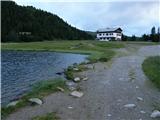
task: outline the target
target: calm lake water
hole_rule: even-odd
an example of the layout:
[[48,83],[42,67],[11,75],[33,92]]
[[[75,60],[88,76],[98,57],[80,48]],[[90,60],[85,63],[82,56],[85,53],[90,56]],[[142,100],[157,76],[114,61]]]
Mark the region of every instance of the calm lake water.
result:
[[[1,89],[2,95],[2,105],[5,105],[11,101],[18,98],[31,89],[31,86],[36,82],[41,80],[45,80],[52,79],[60,76],[55,73],[59,72],[63,72],[65,68],[75,63],[80,63],[84,61],[86,61],[86,55],[73,54],[67,53],[45,52],[39,52],[19,51],[2,51],[1,57],[2,65],[2,86],[1,84],[2,90]],[[64,77],[64,75],[61,76]]]

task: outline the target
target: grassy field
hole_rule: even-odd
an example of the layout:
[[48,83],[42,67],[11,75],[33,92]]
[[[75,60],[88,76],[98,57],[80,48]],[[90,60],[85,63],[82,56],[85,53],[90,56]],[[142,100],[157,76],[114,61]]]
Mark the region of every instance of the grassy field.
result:
[[153,56],[155,57],[150,57],[146,59],[145,60],[142,65],[143,69],[143,70],[146,75],[155,85],[156,86],[160,89],[160,56]]
[[30,104],[28,100],[30,98],[40,98],[42,99],[43,97],[55,92],[59,91],[60,90],[56,87],[64,88],[62,89],[67,90],[67,88],[64,80],[63,80],[59,78],[53,80],[49,80],[43,81],[36,83],[38,84],[33,85],[32,91],[23,96],[19,101],[17,105],[16,103],[16,106],[4,107],[2,107],[1,112],[2,118],[6,117],[9,114],[19,109],[20,108],[21,108]]
[[44,42],[40,42],[22,43],[2,43],[2,50],[25,50],[42,51],[48,51],[65,52],[77,53],[86,54],[90,54],[89,58],[90,62],[104,61],[107,61],[112,58],[115,54],[116,53],[112,50],[110,49],[115,48],[120,48],[124,47],[124,43],[122,42],[107,42],[89,41],[51,41],[46,41]]
[[88,41],[84,40],[78,41],[74,40],[74,41],[65,40],[62,40],[58,41],[50,41],[38,42],[20,43],[2,43],[1,47],[3,51],[4,50],[24,50],[41,51],[50,51],[63,52],[76,53],[87,54],[91,55],[87,58],[91,61],[89,62],[95,62],[100,61],[105,62],[109,60],[115,55],[115,51],[114,51],[111,49],[117,48],[121,48],[132,45],[140,46],[147,45],[153,45],[158,44],[160,43],[146,42],[119,42],[115,41],[109,42],[105,42],[92,40]]

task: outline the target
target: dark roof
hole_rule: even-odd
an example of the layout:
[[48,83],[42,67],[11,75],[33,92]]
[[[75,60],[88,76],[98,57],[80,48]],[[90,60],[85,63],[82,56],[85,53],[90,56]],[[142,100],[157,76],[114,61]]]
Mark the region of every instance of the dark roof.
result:
[[122,29],[120,28],[105,28],[101,29],[98,29],[97,32],[122,32]]

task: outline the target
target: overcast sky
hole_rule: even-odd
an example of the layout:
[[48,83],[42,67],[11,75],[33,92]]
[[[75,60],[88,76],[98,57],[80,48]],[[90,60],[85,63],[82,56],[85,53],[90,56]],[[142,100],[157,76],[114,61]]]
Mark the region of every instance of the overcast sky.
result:
[[34,2],[30,0],[31,1],[27,0],[25,2],[21,0],[16,0],[16,2],[20,5],[31,5],[37,8],[39,8],[58,15],[60,17],[65,21],[73,26],[74,26],[80,29],[90,31],[95,31],[100,28],[113,27],[121,27],[126,35],[131,35],[135,34],[135,35],[139,36],[145,33],[149,34],[152,27],[152,26],[156,26],[156,29],[160,24],[160,2],[158,2],[158,0],[127,0],[113,0],[108,2],[104,2],[104,0],[91,0],[78,0],[73,2],[72,0],[65,2],[63,2],[68,0],[40,0],[40,2],[36,0]]

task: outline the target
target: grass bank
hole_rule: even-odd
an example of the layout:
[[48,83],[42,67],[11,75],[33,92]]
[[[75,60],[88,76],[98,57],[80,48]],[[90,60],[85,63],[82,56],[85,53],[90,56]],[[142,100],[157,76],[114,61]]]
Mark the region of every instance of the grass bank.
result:
[[142,63],[143,70],[146,75],[155,85],[156,86],[160,89],[160,56],[156,56],[152,57],[148,57],[148,58],[144,60],[143,65]]
[[57,113],[49,113],[43,116],[37,116],[31,119],[34,120],[60,120],[60,118],[55,114]]
[[43,97],[55,92],[59,91],[60,90],[56,87],[60,87],[64,89],[65,90],[67,90],[67,88],[64,80],[63,80],[59,78],[56,79],[52,80],[49,80],[43,81],[36,83],[38,84],[33,85],[33,86],[32,90],[21,98],[18,103],[14,106],[6,107],[2,107],[1,112],[2,118],[6,117],[9,114],[18,110],[18,109],[31,104],[30,103],[28,100],[30,98],[43,98]]
[[90,62],[92,62],[103,61],[103,62],[107,61],[112,58],[115,54],[116,53],[112,50],[110,49],[116,48],[120,48],[124,47],[124,43],[122,42],[108,42],[90,41],[47,41],[43,42],[39,42],[21,43],[2,43],[2,50],[24,50],[41,51],[49,51],[64,52],[75,53],[88,54],[90,55],[88,58]]

